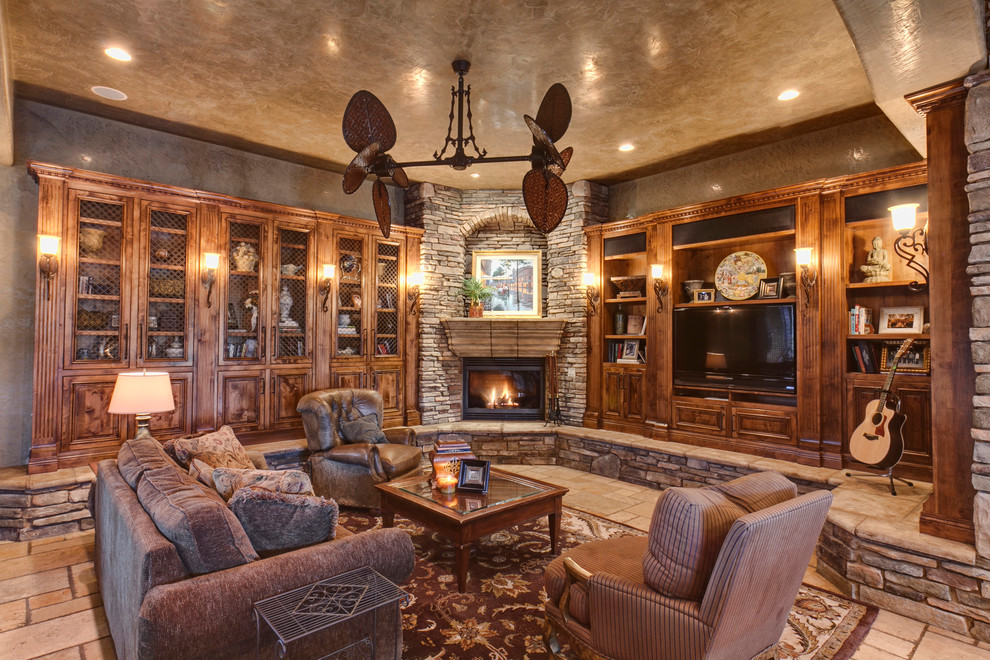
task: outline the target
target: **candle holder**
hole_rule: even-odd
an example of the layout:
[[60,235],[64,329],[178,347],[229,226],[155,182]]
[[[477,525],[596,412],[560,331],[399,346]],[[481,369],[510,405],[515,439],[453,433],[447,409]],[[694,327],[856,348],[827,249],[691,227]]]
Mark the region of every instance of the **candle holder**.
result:
[[457,478],[449,474],[447,475],[437,475],[436,482],[437,488],[440,493],[449,495],[455,493],[457,486]]

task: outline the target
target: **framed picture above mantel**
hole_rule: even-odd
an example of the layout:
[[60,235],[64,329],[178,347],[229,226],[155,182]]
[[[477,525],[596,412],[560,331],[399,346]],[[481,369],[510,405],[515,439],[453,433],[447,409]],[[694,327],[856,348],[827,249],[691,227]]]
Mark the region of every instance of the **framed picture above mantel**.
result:
[[542,255],[540,251],[474,251],[472,255],[472,276],[495,290],[494,295],[485,304],[485,314],[493,316],[514,317],[541,317],[541,307]]

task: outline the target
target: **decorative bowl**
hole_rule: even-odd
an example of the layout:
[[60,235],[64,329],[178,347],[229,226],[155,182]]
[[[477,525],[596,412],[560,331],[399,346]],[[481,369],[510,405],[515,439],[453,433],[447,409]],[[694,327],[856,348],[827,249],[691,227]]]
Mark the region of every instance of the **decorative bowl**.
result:
[[637,291],[643,293],[646,280],[646,276],[617,276],[615,277],[610,277],[610,281],[615,285],[619,292],[633,292]]
[[82,251],[88,254],[93,254],[99,252],[102,247],[106,231],[90,227],[81,227],[79,234],[79,246]]

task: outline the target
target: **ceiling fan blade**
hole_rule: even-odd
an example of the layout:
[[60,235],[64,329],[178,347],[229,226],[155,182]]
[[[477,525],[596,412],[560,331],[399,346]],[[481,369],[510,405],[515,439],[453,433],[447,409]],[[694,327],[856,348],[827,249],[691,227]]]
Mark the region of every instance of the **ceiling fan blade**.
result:
[[378,223],[384,237],[387,238],[390,236],[391,222],[390,207],[387,188],[380,179],[376,179],[374,183],[372,192],[373,202]]
[[566,210],[568,196],[565,185],[559,177],[550,172],[536,169],[528,172],[524,178],[522,189],[525,204],[531,219],[536,227],[545,234],[550,232],[558,226],[561,221]]
[[402,188],[407,188],[410,184],[408,177],[404,171],[401,167],[396,166],[391,176],[392,180],[399,186]]
[[557,167],[556,165],[552,164],[547,165],[547,169],[558,177],[562,175],[568,164],[573,154],[573,147],[569,147],[560,152],[560,155],[562,163],[562,167]]
[[352,160],[347,167],[343,177],[342,184],[345,194],[351,194],[357,190],[366,178],[370,165],[374,162],[378,154],[379,146],[378,142],[372,142],[359,152]]
[[386,152],[394,146],[396,139],[396,130],[393,120],[382,102],[370,92],[362,90],[352,96],[344,112],[342,130],[345,141],[352,150],[359,152],[374,141],[380,144],[379,152]]
[[572,106],[570,97],[565,87],[560,83],[555,83],[548,90],[542,100],[536,119],[536,123],[541,126],[553,142],[559,141],[567,130],[572,114]]
[[533,134],[536,147],[543,153],[545,165],[550,166],[555,166],[562,171],[565,166],[560,154],[547,134],[539,124],[528,115],[524,115],[524,119]]

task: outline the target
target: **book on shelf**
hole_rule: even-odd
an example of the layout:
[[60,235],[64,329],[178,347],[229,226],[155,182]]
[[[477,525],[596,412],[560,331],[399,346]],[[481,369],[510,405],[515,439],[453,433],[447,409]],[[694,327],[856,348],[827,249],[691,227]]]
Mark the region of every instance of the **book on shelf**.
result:
[[869,373],[874,374],[879,373],[878,362],[873,343],[868,341],[859,341],[855,344],[860,350],[865,369],[865,373]]
[[867,373],[864,360],[862,356],[861,349],[858,342],[851,347],[857,365],[860,373]]
[[848,334],[872,334],[872,308],[856,305],[849,310],[849,329]]

